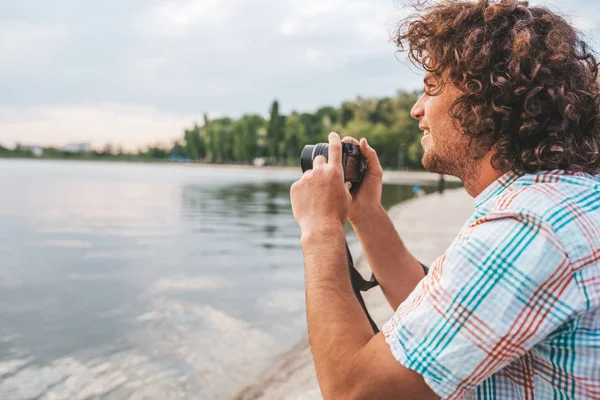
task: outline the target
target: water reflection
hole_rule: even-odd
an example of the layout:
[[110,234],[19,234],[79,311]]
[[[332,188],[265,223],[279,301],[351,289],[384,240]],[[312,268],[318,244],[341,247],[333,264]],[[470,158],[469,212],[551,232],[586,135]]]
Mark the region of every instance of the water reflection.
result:
[[[246,183],[216,187],[208,187],[202,184],[184,185],[182,191],[182,216],[186,219],[200,222],[198,229],[206,233],[216,233],[229,230],[233,227],[241,228],[249,234],[256,234],[258,230],[263,232],[265,238],[273,238],[278,231],[283,229],[285,237],[297,237],[298,232],[290,218],[292,214],[289,196],[289,190],[292,182],[265,182],[261,183]],[[221,226],[225,220],[230,227]]]
[[[154,397],[227,399],[246,384],[274,354],[294,344],[305,331],[302,255],[300,248],[300,232],[292,216],[289,194],[290,184],[300,175],[296,172],[264,170],[120,164],[0,161],[4,190],[0,198],[0,382],[0,398],[52,398],[56,399]],[[411,187],[385,185],[382,199],[386,207],[412,196]]]

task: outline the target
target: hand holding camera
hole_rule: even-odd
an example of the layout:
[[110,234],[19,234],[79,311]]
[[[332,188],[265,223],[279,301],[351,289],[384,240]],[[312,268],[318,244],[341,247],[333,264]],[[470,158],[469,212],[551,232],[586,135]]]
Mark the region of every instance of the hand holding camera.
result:
[[356,227],[365,217],[372,213],[382,209],[381,200],[383,171],[376,152],[368,143],[366,139],[362,138],[359,143],[357,139],[347,136],[342,139],[342,143],[351,143],[358,147],[366,166],[366,170],[362,179],[358,184],[353,183],[353,186],[351,190],[352,200],[349,211],[348,218],[352,225]]
[[[345,184],[346,175],[350,176],[345,171],[344,167],[354,168],[355,172],[361,170],[360,160],[353,156],[348,159],[348,146],[345,146],[346,152],[343,156],[341,139],[337,134],[332,132],[329,136],[329,143],[326,147],[319,145],[314,147],[322,154],[314,155],[315,150],[311,152],[311,169],[306,169],[301,179],[293,184],[291,188],[291,198],[293,214],[302,231],[303,235],[310,234],[313,230],[324,228],[339,229],[347,219],[352,198]],[[352,179],[359,178],[353,175]],[[307,165],[304,161],[303,167]]]
[[[359,141],[347,135],[342,140],[342,166],[344,173],[344,181],[352,184],[351,194],[352,200],[349,210],[348,217],[351,223],[356,226],[366,215],[381,210],[382,180],[383,171],[376,152],[364,138]],[[301,155],[301,165],[303,172],[313,169],[313,160],[320,155],[328,158],[329,147],[327,143],[318,144],[305,146]]]
[[[370,147],[364,138],[359,142],[349,136],[342,142],[337,134],[332,132],[329,136],[329,144],[323,143],[305,146],[301,155],[301,166],[304,174],[301,179],[292,185],[291,192],[292,207],[295,218],[307,243],[318,243],[329,237],[335,237],[336,233],[343,235],[343,225],[349,216],[352,223],[356,222],[370,211],[380,209],[382,172],[375,150]],[[351,253],[346,242],[346,256],[352,289],[367,318],[374,333],[378,333],[379,329],[369,314],[361,293],[374,287],[379,284],[373,275],[368,281],[355,269]],[[354,197],[349,191],[354,191]],[[372,168],[373,172],[368,171]]]

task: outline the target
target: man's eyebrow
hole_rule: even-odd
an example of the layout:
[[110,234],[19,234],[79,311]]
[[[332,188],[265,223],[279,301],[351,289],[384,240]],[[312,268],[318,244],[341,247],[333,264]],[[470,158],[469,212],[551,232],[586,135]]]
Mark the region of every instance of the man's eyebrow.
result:
[[433,75],[429,73],[424,74],[423,83],[426,83],[433,78]]

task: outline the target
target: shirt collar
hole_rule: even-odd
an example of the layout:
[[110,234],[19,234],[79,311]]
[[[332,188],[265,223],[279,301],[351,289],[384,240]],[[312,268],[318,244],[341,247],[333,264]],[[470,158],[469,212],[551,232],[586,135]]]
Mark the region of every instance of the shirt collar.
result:
[[477,208],[486,202],[490,199],[499,195],[507,188],[516,180],[521,176],[512,171],[508,171],[487,187],[475,198],[475,207]]

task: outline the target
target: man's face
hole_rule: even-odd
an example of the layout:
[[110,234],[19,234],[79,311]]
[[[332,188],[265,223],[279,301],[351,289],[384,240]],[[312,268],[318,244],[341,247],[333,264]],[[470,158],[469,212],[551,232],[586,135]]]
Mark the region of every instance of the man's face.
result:
[[425,151],[422,161],[423,165],[428,171],[437,173],[461,176],[463,171],[475,162],[474,157],[469,150],[469,139],[459,131],[460,127],[456,126],[455,121],[449,114],[450,107],[460,95],[459,91],[451,82],[446,82],[440,94],[440,82],[431,74],[427,72],[424,77],[424,93],[415,104],[411,111],[411,116],[419,121],[419,128],[425,132],[421,142]]

